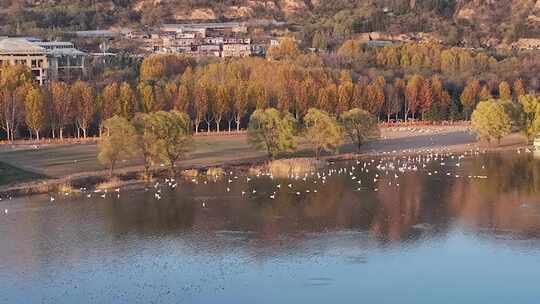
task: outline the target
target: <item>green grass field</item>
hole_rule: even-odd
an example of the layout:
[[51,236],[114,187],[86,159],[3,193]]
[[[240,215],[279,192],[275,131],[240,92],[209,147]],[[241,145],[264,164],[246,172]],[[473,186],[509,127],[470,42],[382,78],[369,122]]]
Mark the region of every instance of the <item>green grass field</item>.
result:
[[[56,178],[66,177],[70,175],[104,170],[108,169],[97,161],[98,148],[94,142],[84,144],[74,144],[42,146],[35,150],[31,145],[19,146],[14,150],[9,146],[0,147],[0,170],[0,185],[16,182],[26,181],[45,176]],[[257,151],[249,146],[246,135],[226,136],[195,136],[194,148],[187,158],[178,164],[182,167],[210,166],[236,162],[248,162],[265,159],[266,155],[264,151]],[[416,148],[424,148],[432,146],[444,146],[474,142],[474,138],[466,132],[457,130],[449,136],[441,135],[425,135],[413,136],[406,134],[392,140],[381,140],[365,145],[363,152],[401,150]],[[289,156],[299,157],[306,156],[313,157],[313,152],[309,149],[305,139],[300,139],[298,150]],[[141,160],[130,160],[119,163],[117,168],[130,167],[141,165]],[[346,143],[340,149],[340,153],[356,152],[356,148],[352,144]]]
[[30,181],[39,178],[43,178],[44,176],[35,173],[20,169],[5,163],[0,162],[0,186],[5,185],[12,183]]
[[[39,149],[26,149],[0,152],[0,161],[10,165],[13,168],[20,168],[20,172],[35,172],[36,176],[44,175],[54,177],[62,177],[73,174],[97,171],[106,169],[106,167],[100,164],[97,159],[98,150],[96,144],[81,144],[77,145],[56,145],[40,147]],[[221,137],[213,136],[202,136],[196,138],[193,151],[186,160],[182,161],[180,165],[190,166],[191,165],[206,165],[216,163],[221,163],[226,161],[248,159],[264,156],[264,153],[255,151],[249,147],[245,136],[225,136]],[[131,160],[120,163],[118,168],[133,166],[141,164],[139,160]],[[7,181],[13,180],[15,175],[6,176],[2,178]]]

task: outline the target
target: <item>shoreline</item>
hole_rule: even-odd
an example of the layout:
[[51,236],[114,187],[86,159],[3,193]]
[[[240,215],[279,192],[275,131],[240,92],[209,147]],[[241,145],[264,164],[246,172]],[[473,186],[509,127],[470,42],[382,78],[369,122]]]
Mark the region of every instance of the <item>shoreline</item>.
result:
[[[344,161],[369,157],[418,155],[431,152],[446,153],[461,153],[473,150],[479,150],[489,152],[495,152],[522,149],[530,146],[517,134],[510,135],[502,141],[500,145],[487,145],[477,141],[469,135],[466,127],[422,127],[426,134],[418,133],[410,127],[394,127],[390,129],[386,129],[381,138],[367,142],[360,151],[346,151],[333,155],[326,155],[320,158],[328,162],[337,161]],[[68,192],[75,193],[81,188],[90,189],[108,181],[108,170],[97,170],[99,171],[81,172],[60,177],[54,177],[0,186],[0,197],[16,197],[52,193]],[[199,173],[213,167],[218,167],[228,170],[248,171],[251,167],[265,165],[270,159],[265,156],[231,159],[208,163],[197,163],[195,159],[182,162],[178,165],[179,177],[184,170],[196,169]],[[139,177],[143,166],[135,165],[116,170],[117,183],[111,183],[111,187],[122,187],[147,184]],[[309,150],[301,150],[293,155],[287,155],[281,159],[296,158],[313,158]],[[162,178],[169,177],[165,168],[156,166],[152,168],[154,178]]]

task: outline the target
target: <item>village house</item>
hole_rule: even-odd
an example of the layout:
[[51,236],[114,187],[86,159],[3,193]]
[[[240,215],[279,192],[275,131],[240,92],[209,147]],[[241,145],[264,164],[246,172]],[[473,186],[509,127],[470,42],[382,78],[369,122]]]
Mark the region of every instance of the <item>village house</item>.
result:
[[181,53],[196,56],[237,57],[247,57],[252,55],[252,50],[251,39],[247,37],[247,27],[242,23],[232,22],[226,23],[201,23],[179,24],[172,24],[164,25],[160,28],[158,33],[154,34],[143,42],[146,50],[156,53]]

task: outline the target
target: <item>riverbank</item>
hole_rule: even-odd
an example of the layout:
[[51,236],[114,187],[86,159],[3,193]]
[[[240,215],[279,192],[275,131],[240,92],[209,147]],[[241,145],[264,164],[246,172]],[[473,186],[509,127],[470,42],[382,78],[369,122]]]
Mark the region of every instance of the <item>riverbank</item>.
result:
[[[14,151],[5,147],[0,153],[0,161],[10,167],[30,174],[27,179],[16,178],[12,181],[7,180],[0,187],[0,196],[13,196],[64,191],[76,191],[80,188],[90,188],[107,181],[107,169],[97,162],[97,146],[94,141],[81,144],[52,144],[44,146],[29,145],[26,147],[18,145]],[[525,147],[527,143],[521,135],[513,134],[503,139],[498,146],[477,142],[466,126],[415,126],[411,127],[386,127],[382,129],[380,139],[367,142],[359,152],[353,144],[347,143],[340,148],[340,154],[323,156],[328,160],[357,158],[363,156],[376,156],[391,153],[395,155],[424,153],[429,150],[443,152],[462,152],[475,149],[490,150],[516,149]],[[265,163],[268,159],[263,151],[254,151],[248,144],[245,133],[232,136],[212,136],[196,137],[195,148],[188,158],[178,163],[181,170],[194,169],[203,171],[210,167],[245,169]],[[138,160],[124,161],[116,172],[120,185],[138,183],[142,168]],[[299,150],[284,157],[313,157],[313,153],[304,141],[300,141]],[[166,169],[159,166],[152,168],[157,177],[166,177]]]

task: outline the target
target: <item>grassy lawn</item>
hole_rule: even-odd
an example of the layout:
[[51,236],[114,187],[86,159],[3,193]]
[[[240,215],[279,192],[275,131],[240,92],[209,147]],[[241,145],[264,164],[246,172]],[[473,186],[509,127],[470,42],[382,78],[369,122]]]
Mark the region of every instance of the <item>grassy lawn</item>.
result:
[[[96,144],[82,144],[78,145],[63,145],[45,146],[38,149],[30,149],[14,151],[8,151],[0,152],[0,160],[5,163],[23,170],[35,172],[45,175],[55,177],[61,177],[78,173],[105,170],[106,168],[98,162],[97,157],[98,150]],[[264,156],[264,153],[255,151],[249,147],[245,136],[225,136],[221,137],[213,136],[202,136],[195,139],[194,149],[187,159],[182,162],[181,165],[194,165],[218,163],[226,161]],[[137,160],[132,160],[120,163],[118,168],[136,165],[142,163]]]
[[0,162],[0,186],[15,182],[22,182],[29,181],[40,178],[45,177],[42,175],[34,173],[14,167],[6,163]]
[[[97,159],[98,150],[96,143],[76,144],[42,146],[34,150],[31,145],[25,146],[18,150],[11,150],[7,147],[0,151],[0,170],[0,185],[13,182],[28,180],[40,175],[60,178],[74,174],[106,170],[107,168],[100,164]],[[252,149],[248,144],[246,135],[228,136],[217,136],[199,136],[195,137],[194,149],[185,160],[181,161],[178,165],[187,167],[204,165],[211,166],[228,162],[248,161],[264,159],[266,156],[265,152]],[[474,142],[474,138],[465,131],[457,132],[439,135],[429,134],[392,134],[383,132],[383,138],[387,136],[396,138],[383,139],[366,144],[363,148],[363,152],[400,150],[416,148],[426,148],[434,146],[446,146],[454,144],[465,144]],[[313,156],[313,152],[309,148],[304,139],[300,139],[298,151],[289,156]],[[119,163],[117,168],[140,165],[141,160],[132,160]],[[341,153],[355,152],[356,148],[351,143],[346,143],[340,149]]]

